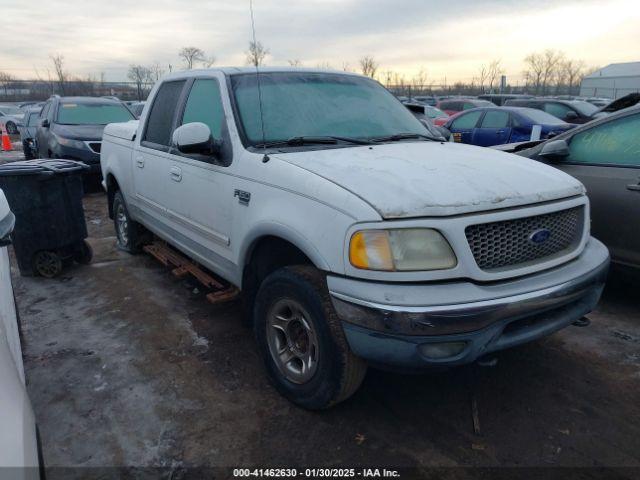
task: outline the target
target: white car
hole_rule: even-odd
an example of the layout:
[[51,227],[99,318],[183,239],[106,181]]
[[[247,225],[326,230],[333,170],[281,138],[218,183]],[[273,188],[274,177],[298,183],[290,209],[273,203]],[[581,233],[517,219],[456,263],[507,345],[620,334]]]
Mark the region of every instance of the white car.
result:
[[[35,419],[26,389],[19,332],[10,272],[9,258],[6,246],[10,243],[10,236],[14,223],[14,217],[10,210],[2,190],[0,190],[0,478],[3,470],[12,478],[39,478],[39,462]],[[5,467],[15,467],[5,471]]]
[[24,116],[24,112],[19,108],[15,106],[7,105],[0,105],[0,130],[6,133],[11,134],[17,134],[19,130],[18,129],[22,122]]
[[180,72],[165,77],[154,87],[140,120],[109,125],[104,129],[101,166],[119,244],[124,250],[137,251],[149,230],[243,291],[267,371],[276,388],[291,401],[310,409],[325,408],[349,397],[359,386],[369,364],[407,370],[470,363],[486,354],[546,336],[580,319],[596,305],[602,291],[609,263],[608,249],[589,235],[589,202],[581,183],[554,168],[495,150],[448,143],[434,137],[396,98],[378,83],[360,75],[322,70],[226,68]]

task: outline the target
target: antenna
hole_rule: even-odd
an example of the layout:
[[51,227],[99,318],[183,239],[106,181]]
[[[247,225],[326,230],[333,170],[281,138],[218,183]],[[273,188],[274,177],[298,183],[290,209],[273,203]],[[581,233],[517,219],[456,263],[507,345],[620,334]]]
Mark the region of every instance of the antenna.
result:
[[264,122],[263,108],[261,87],[259,65],[259,59],[255,55],[255,50],[257,46],[253,6],[253,0],[249,0],[250,8],[251,22],[253,41],[254,59],[256,70],[256,76],[258,93],[260,117],[263,151],[264,155],[262,160],[263,164],[268,162],[269,158],[266,152],[266,138]]

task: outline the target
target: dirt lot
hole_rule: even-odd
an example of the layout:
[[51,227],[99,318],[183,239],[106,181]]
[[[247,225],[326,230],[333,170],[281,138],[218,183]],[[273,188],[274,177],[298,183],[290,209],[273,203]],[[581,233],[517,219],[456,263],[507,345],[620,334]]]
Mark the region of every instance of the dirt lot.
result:
[[[497,366],[471,366],[427,375],[407,376],[370,370],[360,391],[352,399],[327,412],[313,413],[301,410],[280,397],[268,383],[255,348],[251,330],[243,324],[239,302],[215,307],[207,302],[195,284],[177,279],[147,255],[131,256],[115,249],[114,229],[107,216],[106,197],[98,192],[85,198],[86,217],[95,254],[93,265],[73,268],[56,280],[20,277],[15,270],[14,285],[23,324],[28,387],[41,432],[47,466],[160,466],[172,469],[195,466],[233,467],[238,466],[352,466],[417,467],[492,466],[637,467],[615,471],[617,478],[632,478],[640,472],[640,305],[636,280],[614,276],[589,328],[571,327],[542,341],[499,354]],[[477,407],[476,433],[472,414],[474,402]],[[580,470],[589,479],[592,469]]]

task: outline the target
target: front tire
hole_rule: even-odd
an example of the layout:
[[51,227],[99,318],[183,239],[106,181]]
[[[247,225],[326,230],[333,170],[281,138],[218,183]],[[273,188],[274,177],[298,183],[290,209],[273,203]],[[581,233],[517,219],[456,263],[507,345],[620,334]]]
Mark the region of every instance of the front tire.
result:
[[289,400],[304,408],[314,410],[328,408],[350,397],[360,386],[366,373],[366,363],[352,353],[345,338],[340,321],[335,312],[327,289],[325,276],[314,267],[303,265],[282,268],[271,274],[262,282],[257,295],[254,310],[254,326],[256,339],[270,378],[277,390]]
[[118,247],[122,250],[133,254],[138,253],[142,250],[141,234],[142,228],[139,224],[131,219],[122,195],[120,191],[117,191],[114,196],[113,203],[113,217],[117,240]]

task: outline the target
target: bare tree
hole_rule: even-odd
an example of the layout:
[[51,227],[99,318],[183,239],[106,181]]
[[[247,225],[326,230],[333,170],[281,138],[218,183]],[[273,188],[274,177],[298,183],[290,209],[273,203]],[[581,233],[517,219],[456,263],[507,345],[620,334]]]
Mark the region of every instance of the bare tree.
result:
[[246,63],[257,67],[263,65],[265,57],[270,53],[268,49],[264,47],[260,41],[255,42],[251,41],[249,44],[249,49],[245,52],[246,56]]
[[483,92],[484,94],[484,87],[487,80],[489,76],[489,68],[484,64],[482,64],[479,69],[478,72],[478,76],[479,86],[482,94]]
[[379,65],[376,61],[373,56],[367,55],[362,57],[359,61],[360,68],[363,75],[373,78],[375,78]]
[[544,61],[543,65],[542,84],[543,95],[547,93],[547,88],[556,74],[558,68],[564,60],[564,55],[562,52],[551,49],[546,49],[542,56]]
[[568,89],[568,93],[571,94],[573,88],[578,82],[581,78],[583,74],[585,67],[585,63],[581,60],[571,60],[569,59],[564,62],[562,67],[565,73],[565,79]]
[[215,64],[217,59],[216,58],[215,56],[211,55],[212,56],[207,56],[203,58],[202,63],[205,69],[206,68],[210,68]]
[[6,98],[8,95],[8,88],[10,83],[16,79],[10,74],[5,72],[0,71],[0,86],[1,84],[4,89],[5,95]]
[[301,67],[302,65],[302,64],[301,60],[297,59],[290,59],[289,61],[288,59],[288,64],[293,67]]
[[204,51],[197,47],[184,47],[179,51],[179,55],[182,59],[185,65],[186,69],[191,69],[194,67],[195,63],[204,61],[205,57]]
[[150,75],[153,81],[157,81],[164,75],[165,71],[164,69],[159,62],[155,62],[154,64],[149,67]]
[[141,65],[130,65],[129,69],[127,74],[128,78],[136,84],[138,100],[142,101],[143,97],[143,92],[144,86],[152,80],[152,73],[150,69]]
[[545,60],[542,54],[536,53],[531,53],[525,57],[524,61],[526,66],[524,73],[525,78],[528,85],[534,85],[536,94],[540,93],[540,90],[545,69]]
[[50,55],[50,59],[52,60],[59,87],[60,93],[65,96],[65,85],[67,80],[68,74],[64,67],[64,59],[63,55],[59,54]]
[[495,59],[490,62],[487,73],[487,78],[489,85],[489,91],[492,92],[494,84],[498,85],[498,79],[504,72],[500,59]]
[[413,76],[411,80],[412,87],[415,92],[422,91],[427,83],[427,74],[423,67],[418,72],[418,73]]

